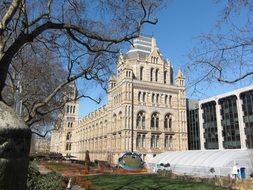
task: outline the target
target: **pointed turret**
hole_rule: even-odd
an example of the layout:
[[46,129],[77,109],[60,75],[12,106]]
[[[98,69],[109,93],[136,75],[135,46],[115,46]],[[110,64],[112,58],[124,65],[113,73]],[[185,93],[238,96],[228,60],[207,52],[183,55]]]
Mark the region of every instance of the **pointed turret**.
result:
[[185,86],[185,78],[181,70],[182,69],[179,69],[177,75],[176,76],[176,80],[175,81],[177,86]]
[[117,80],[115,75],[111,75],[109,79],[109,90],[113,88],[116,84]]

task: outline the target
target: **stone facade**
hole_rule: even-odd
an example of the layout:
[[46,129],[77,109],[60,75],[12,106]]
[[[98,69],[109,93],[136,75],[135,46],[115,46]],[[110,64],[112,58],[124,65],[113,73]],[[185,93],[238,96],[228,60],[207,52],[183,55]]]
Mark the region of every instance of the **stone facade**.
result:
[[[51,134],[50,151],[50,152],[61,153],[65,156],[66,155],[71,155],[72,143],[73,139],[72,137],[73,131],[75,127],[73,126],[77,126],[79,110],[79,102],[77,101],[72,101],[74,102],[70,102],[66,103],[64,108],[60,114],[59,119]],[[69,95],[69,99],[74,99],[76,95],[76,89],[74,84],[70,84],[70,89],[73,89],[73,93]]]
[[[176,75],[175,85],[173,79],[173,68],[170,62],[163,57],[156,45],[156,40],[152,37],[141,36],[133,41],[134,46],[125,55],[121,54],[119,57],[117,67],[117,74],[111,77],[109,81],[108,98],[108,104],[81,119],[77,119],[78,112],[71,114],[66,111],[61,122],[62,128],[53,132],[51,142],[51,151],[74,155],[78,159],[85,160],[85,151],[89,149],[91,160],[106,160],[112,163],[116,163],[120,155],[127,151],[134,151],[140,153],[145,161],[162,152],[172,150],[187,150],[187,127],[186,110],[185,87],[185,79],[180,69]],[[72,127],[67,124],[70,117],[74,121]],[[73,103],[74,107],[78,108],[78,103]],[[69,142],[71,148],[67,147]]]
[[50,139],[46,137],[45,138],[41,137],[38,137],[34,135],[32,135],[30,151],[30,155],[38,154],[42,154],[49,153],[50,151]]

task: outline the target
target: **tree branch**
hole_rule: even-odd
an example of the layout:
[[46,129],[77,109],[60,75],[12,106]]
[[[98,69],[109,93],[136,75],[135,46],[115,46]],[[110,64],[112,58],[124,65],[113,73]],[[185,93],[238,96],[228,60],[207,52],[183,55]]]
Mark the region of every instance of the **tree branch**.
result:
[[240,77],[237,78],[233,80],[228,80],[220,78],[220,77],[216,79],[220,82],[229,83],[231,83],[229,84],[235,83],[251,75],[253,75],[253,72],[249,72],[245,74]]
[[0,36],[4,34],[3,33],[7,26],[11,20],[12,18],[15,14],[21,2],[21,0],[13,0],[9,8],[1,20],[0,25]]
[[63,87],[81,77],[82,77],[82,76],[87,74],[87,70],[84,70],[78,74],[74,76],[69,78],[70,79],[60,84],[54,89],[52,93],[45,98],[44,101],[37,103],[34,104],[32,109],[31,110],[30,115],[25,118],[25,122],[27,123],[32,120],[32,119],[36,114],[38,109],[46,105],[47,105],[48,102],[51,101],[51,100]]
[[49,129],[51,130],[47,130],[44,134],[40,134],[40,133],[32,130],[32,133],[37,135],[38,136],[43,138],[47,136],[48,133],[54,130],[57,130],[55,129]]

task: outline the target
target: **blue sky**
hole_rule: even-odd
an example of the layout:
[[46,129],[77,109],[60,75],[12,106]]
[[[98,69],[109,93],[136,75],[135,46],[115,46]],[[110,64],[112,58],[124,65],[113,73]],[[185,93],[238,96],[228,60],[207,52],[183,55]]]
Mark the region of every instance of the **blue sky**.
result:
[[[156,25],[146,25],[144,28],[142,33],[152,35],[156,38],[158,46],[162,54],[172,62],[175,74],[179,68],[184,69],[188,61],[187,56],[190,50],[196,46],[198,41],[197,37],[203,33],[207,33],[214,29],[217,23],[225,1],[216,4],[214,0],[172,0],[169,4],[158,13],[157,17],[159,21]],[[101,104],[97,104],[87,99],[80,101],[80,115],[81,117],[107,103],[107,95],[97,87],[90,88],[89,92],[94,95],[101,94],[103,97]],[[238,88],[244,84],[237,84],[235,85],[214,85],[210,87],[208,91],[204,91],[202,94],[192,95],[190,88],[187,92],[188,97],[196,99],[202,99]]]

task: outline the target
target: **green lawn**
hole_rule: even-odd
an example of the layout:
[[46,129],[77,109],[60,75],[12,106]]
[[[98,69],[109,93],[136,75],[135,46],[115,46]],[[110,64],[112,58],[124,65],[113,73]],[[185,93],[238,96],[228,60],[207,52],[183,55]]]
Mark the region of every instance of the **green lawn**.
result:
[[144,174],[136,175],[124,175],[108,174],[104,174],[106,175],[86,176],[84,178],[92,182],[92,184],[96,186],[98,188],[96,189],[111,190],[224,190],[224,188],[212,186],[207,184],[201,183],[182,181],[172,180],[167,177],[163,177],[155,174],[149,175],[148,174],[142,175]]
[[58,162],[60,163],[52,162],[45,162],[44,165],[49,169],[55,171],[61,172],[66,171],[73,170],[78,168],[78,166],[72,165],[68,163],[64,163]]

